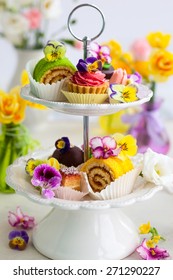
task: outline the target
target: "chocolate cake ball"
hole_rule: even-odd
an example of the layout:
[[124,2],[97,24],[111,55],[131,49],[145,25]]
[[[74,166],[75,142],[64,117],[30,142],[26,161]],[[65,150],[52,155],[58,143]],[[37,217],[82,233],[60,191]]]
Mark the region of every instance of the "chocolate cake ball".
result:
[[105,75],[105,77],[107,80],[111,80],[109,79],[111,78],[113,73],[114,73],[114,69],[113,66],[110,65],[110,66],[106,68],[105,66],[105,69],[103,65],[102,71]]
[[55,143],[56,150],[53,152],[52,157],[57,159],[59,162],[60,163],[68,167],[72,166],[76,167],[83,163],[84,161],[84,153],[79,147],[75,146],[71,146],[68,137],[62,137],[62,138],[57,140]]

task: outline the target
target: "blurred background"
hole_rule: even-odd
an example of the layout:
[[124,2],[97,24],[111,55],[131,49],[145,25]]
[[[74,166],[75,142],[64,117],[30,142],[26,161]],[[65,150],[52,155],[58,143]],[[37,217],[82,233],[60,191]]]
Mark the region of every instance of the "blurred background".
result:
[[[173,7],[173,1],[167,0],[162,1],[154,0],[136,1],[138,0],[123,0],[119,1],[111,0],[87,0],[67,0],[65,1],[55,0],[60,3],[58,7],[59,12],[57,17],[46,24],[45,29],[47,39],[51,38],[52,34],[57,34],[56,38],[73,38],[67,29],[61,29],[66,25],[68,16],[72,9],[79,4],[88,3],[95,5],[101,9],[105,16],[106,23],[104,31],[97,40],[97,42],[102,43],[112,39],[118,41],[121,45],[124,51],[127,51],[134,40],[145,37],[150,32],[154,32],[159,31],[173,35],[173,30],[172,23],[173,19],[172,15]],[[17,60],[17,55],[14,46],[4,37],[0,37],[0,88],[7,91],[12,78],[16,70]],[[94,10],[84,7],[77,11],[76,11],[74,15],[77,22],[73,27],[74,32],[82,37],[87,35],[91,38],[93,34],[95,35],[100,30],[101,18]],[[159,83],[157,90],[157,94],[164,98],[164,103],[162,107],[164,118],[173,118],[172,101],[173,103],[173,77],[170,77],[168,81],[163,83]],[[76,64],[78,60],[83,55],[83,51],[68,45],[67,49],[67,53],[71,60]],[[168,50],[173,51],[172,39]],[[21,1],[9,1],[14,4]],[[4,2],[1,0],[0,4]]]

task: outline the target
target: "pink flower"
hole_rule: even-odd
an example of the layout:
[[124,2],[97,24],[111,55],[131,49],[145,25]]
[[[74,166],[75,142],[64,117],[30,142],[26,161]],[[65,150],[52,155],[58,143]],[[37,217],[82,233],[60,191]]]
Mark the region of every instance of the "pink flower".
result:
[[40,12],[37,8],[33,8],[29,10],[24,13],[24,15],[27,19],[29,21],[30,29],[34,30],[35,29],[39,28],[41,24],[41,20],[42,16]]
[[139,39],[134,42],[131,47],[132,48],[130,48],[133,55],[135,59],[135,60],[140,61],[146,61],[148,58],[151,51],[151,48],[148,42],[144,37],[143,39]]
[[95,42],[91,42],[90,45],[90,49],[89,51],[91,55],[99,60],[100,60],[109,64],[110,64],[111,60],[110,53],[110,48],[107,46],[102,46]]
[[106,136],[102,138],[100,137],[93,137],[90,141],[90,145],[92,153],[95,158],[103,158],[105,159],[111,156],[116,156],[121,151],[118,149],[116,150],[117,145],[115,140],[114,138],[109,136]]
[[158,260],[168,258],[170,256],[168,252],[166,252],[168,251],[162,248],[158,248],[160,247],[156,246],[153,248],[148,248],[146,244],[146,239],[144,239],[139,247],[137,247],[136,251],[137,251],[142,258],[142,259],[147,260]]
[[9,211],[8,214],[8,221],[11,226],[15,227],[20,226],[24,228],[25,229],[29,228],[33,228],[35,225],[35,221],[34,217],[31,217],[25,214],[23,214],[21,208],[18,206],[16,210],[16,213]]
[[79,41],[76,41],[75,39],[74,43],[74,47],[79,50],[81,50],[83,47],[83,42]]

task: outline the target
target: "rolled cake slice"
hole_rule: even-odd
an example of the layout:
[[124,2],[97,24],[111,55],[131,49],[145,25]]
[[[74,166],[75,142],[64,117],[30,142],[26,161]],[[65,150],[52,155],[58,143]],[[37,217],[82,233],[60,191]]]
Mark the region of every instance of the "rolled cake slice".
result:
[[48,41],[47,45],[45,46],[44,51],[45,57],[38,61],[36,65],[33,73],[33,77],[37,82],[47,84],[51,84],[61,80],[72,75],[76,70],[76,68],[66,56],[65,58],[66,49],[65,45],[61,42],[52,41]]
[[101,192],[108,185],[116,179],[129,171],[133,169],[133,165],[130,159],[126,158],[123,160],[117,157],[110,157],[106,159],[97,159],[93,157],[87,161],[82,165],[81,171],[86,172],[88,177],[89,182],[91,187],[94,192]]

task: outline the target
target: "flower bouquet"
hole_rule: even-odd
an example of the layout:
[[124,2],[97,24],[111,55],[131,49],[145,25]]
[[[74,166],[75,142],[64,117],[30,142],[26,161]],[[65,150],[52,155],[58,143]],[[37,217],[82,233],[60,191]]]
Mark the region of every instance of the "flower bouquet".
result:
[[[0,122],[1,126],[0,143],[0,192],[10,193],[15,191],[7,185],[5,181],[6,173],[6,169],[10,164],[14,162],[15,159],[23,155],[26,155],[30,151],[34,150],[38,145],[38,142],[35,140],[33,140],[28,131],[28,130],[22,123],[25,117],[25,111],[28,105],[35,106],[31,103],[26,101],[20,97],[21,86],[17,86],[8,93],[4,92],[5,91],[0,90]],[[23,79],[23,83],[26,82],[27,83],[26,77],[24,74]],[[42,107],[39,108],[42,109]]]
[[130,109],[113,115],[100,117],[100,126],[108,133],[113,133],[119,130],[124,133],[126,131],[136,137],[139,150],[139,152],[145,152],[149,146],[151,148],[155,151],[166,154],[169,149],[169,139],[163,123],[160,117],[160,108],[163,100],[158,99],[156,95],[157,84],[160,82],[166,82],[169,77],[173,75],[173,53],[166,48],[170,45],[171,36],[168,34],[164,34],[160,32],[153,33],[149,33],[145,38],[136,40],[131,46],[128,53],[123,52],[120,44],[116,41],[112,40],[104,44],[110,48],[110,55],[112,59],[111,64],[115,69],[123,68],[127,74],[131,74],[137,72],[142,76],[142,82],[148,86],[153,92],[153,96],[149,102],[134,111]]

